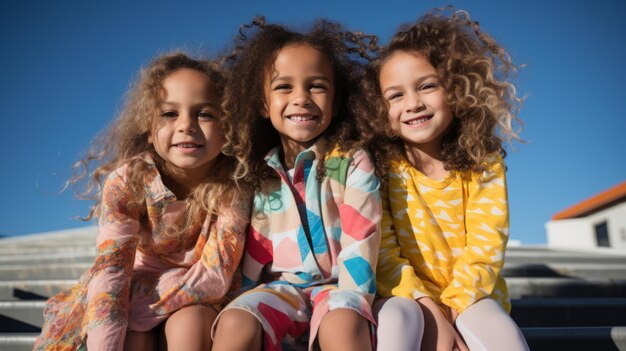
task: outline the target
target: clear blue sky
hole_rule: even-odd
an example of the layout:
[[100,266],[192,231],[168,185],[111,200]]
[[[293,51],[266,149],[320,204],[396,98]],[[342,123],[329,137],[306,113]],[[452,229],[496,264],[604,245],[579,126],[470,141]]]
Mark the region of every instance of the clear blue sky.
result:
[[341,22],[348,28],[378,34],[384,43],[400,24],[413,21],[428,9],[449,4],[464,9],[509,50],[515,62],[526,65],[519,75],[518,88],[527,101],[520,116],[527,124],[522,136],[529,144],[517,144],[507,159],[511,217],[511,238],[527,243],[546,242],[544,224],[556,212],[626,179],[626,115],[624,111],[626,72],[624,67],[626,31],[626,1],[460,1],[442,2],[421,0],[301,1],[266,0],[196,1],[163,2],[155,1],[3,1],[0,7],[1,86],[0,183],[3,189],[0,201],[0,235],[18,235],[76,227],[86,225],[71,218],[87,213],[89,203],[73,199],[71,192],[57,193],[70,173],[70,166],[87,147],[89,142],[115,115],[132,76],[157,53],[183,48],[193,53],[219,53],[236,34],[240,24],[247,22],[258,13],[272,21],[294,26],[324,17]]

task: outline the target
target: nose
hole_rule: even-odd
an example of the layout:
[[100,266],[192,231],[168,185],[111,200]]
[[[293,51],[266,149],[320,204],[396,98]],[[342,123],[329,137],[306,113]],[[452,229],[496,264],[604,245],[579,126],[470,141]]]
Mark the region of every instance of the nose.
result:
[[292,103],[297,106],[304,107],[309,106],[311,103],[311,99],[308,90],[300,90],[296,91],[293,98]]
[[415,92],[412,92],[408,93],[405,100],[406,104],[405,103],[406,111],[411,112],[417,111],[423,107],[423,103],[421,98],[419,94]]
[[192,117],[190,113],[181,113],[177,119],[177,123],[176,128],[179,133],[191,134],[195,132],[197,128],[196,122],[195,118]]

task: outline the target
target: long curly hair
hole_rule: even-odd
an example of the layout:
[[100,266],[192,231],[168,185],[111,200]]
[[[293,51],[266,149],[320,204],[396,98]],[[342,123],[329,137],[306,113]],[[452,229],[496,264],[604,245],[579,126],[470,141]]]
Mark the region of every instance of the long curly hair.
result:
[[[280,50],[291,45],[307,45],[318,50],[327,57],[333,69],[335,90],[333,117],[329,126],[318,141],[325,143],[321,149],[328,153],[331,147],[337,145],[342,151],[351,152],[357,147],[357,132],[355,120],[351,111],[348,107],[353,91],[364,68],[362,56],[367,52],[366,47],[371,42],[375,43],[376,37],[354,32],[343,31],[339,24],[319,19],[308,31],[297,32],[280,25],[266,23],[264,17],[257,17],[251,23],[242,27],[231,54],[226,61],[228,68],[227,80],[222,107],[224,114],[224,129],[227,140],[225,150],[239,160],[236,177],[247,181],[256,186],[269,177],[276,177],[264,161],[264,157],[272,148],[281,145],[280,136],[268,119],[261,117],[266,99],[264,91],[265,80]],[[321,155],[318,165],[318,175],[323,176],[323,167],[325,155]]]
[[456,11],[450,7],[431,11],[419,19],[414,25],[403,25],[386,46],[377,50],[378,55],[367,68],[361,86],[361,96],[353,109],[362,118],[361,135],[375,161],[379,177],[384,180],[388,174],[389,160],[404,156],[404,144],[391,129],[388,119],[388,106],[381,93],[379,82],[381,68],[391,56],[400,51],[417,52],[424,56],[437,71],[446,94],[446,101],[453,115],[453,120],[444,137],[440,157],[446,169],[452,171],[470,171],[479,172],[484,169],[484,162],[489,154],[498,152],[504,157],[506,153],[502,145],[504,141],[521,140],[518,135],[523,124],[517,116],[523,102],[517,95],[515,87],[509,80],[515,76],[517,69],[506,50],[488,34],[481,30],[478,22],[472,21],[467,11]]
[[[95,201],[88,215],[82,219],[87,221],[100,215],[103,183],[109,173],[126,164],[127,185],[132,199],[128,205],[138,209],[145,208],[144,176],[151,166],[138,156],[148,152],[155,162],[157,168],[162,174],[165,170],[165,162],[157,153],[148,138],[159,114],[158,109],[163,102],[163,80],[178,69],[191,69],[206,75],[215,88],[218,100],[223,96],[224,76],[219,65],[214,62],[203,60],[195,60],[180,52],[175,52],[157,57],[146,67],[141,70],[138,77],[127,92],[123,109],[108,127],[97,135],[85,157],[73,165],[73,175],[68,183],[81,198]],[[234,205],[243,194],[237,182],[232,176],[237,160],[222,153],[218,157],[215,171],[194,188],[186,199],[186,217],[177,228],[172,228],[169,234],[173,235],[182,234],[203,215],[216,215],[220,207]]]

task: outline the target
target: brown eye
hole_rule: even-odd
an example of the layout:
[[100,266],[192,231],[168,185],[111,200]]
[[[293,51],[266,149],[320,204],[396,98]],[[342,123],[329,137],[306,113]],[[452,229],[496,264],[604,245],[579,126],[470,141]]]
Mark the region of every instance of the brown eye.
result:
[[321,90],[325,91],[329,89],[326,86],[326,85],[320,83],[316,83],[311,85],[311,90]]
[[177,112],[175,111],[163,111],[160,116],[166,118],[174,118],[178,116]]
[[391,95],[386,99],[389,101],[391,101],[399,98],[403,96],[403,94],[399,92],[397,93],[395,93]]
[[215,118],[214,114],[208,111],[202,111],[198,113],[198,118],[201,119],[208,120],[213,119]]
[[430,90],[434,89],[440,86],[439,85],[438,83],[434,83],[430,82],[432,83],[426,83],[422,85],[419,87],[419,91]]
[[281,84],[274,87],[273,90],[290,90],[291,88],[292,87],[288,84]]

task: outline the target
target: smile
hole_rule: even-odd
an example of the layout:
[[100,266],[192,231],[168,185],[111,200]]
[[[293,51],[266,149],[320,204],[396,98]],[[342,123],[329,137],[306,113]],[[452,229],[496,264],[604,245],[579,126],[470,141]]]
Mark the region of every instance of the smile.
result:
[[295,115],[296,114],[287,116],[288,119],[295,122],[304,122],[312,120],[317,118],[317,116],[316,115],[306,114],[301,114]]
[[410,125],[418,125],[426,122],[433,118],[433,116],[431,115],[429,116],[424,116],[409,120],[404,122],[405,124]]
[[179,148],[198,148],[202,146],[202,145],[197,144],[193,143],[178,143],[180,144],[175,144],[172,146]]

